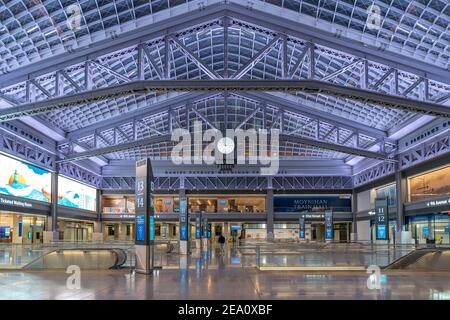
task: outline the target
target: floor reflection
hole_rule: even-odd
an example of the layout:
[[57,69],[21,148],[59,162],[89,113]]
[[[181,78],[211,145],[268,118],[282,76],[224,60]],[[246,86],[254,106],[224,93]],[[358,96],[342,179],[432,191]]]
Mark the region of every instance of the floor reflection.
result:
[[[388,299],[450,299],[450,280],[449,273],[432,273],[401,271],[381,272],[379,289],[368,289],[368,274],[364,272],[309,272],[287,271],[258,271],[255,267],[255,256],[243,253],[238,247],[227,246],[223,255],[218,248],[213,246],[200,250],[192,249],[189,255],[173,254],[165,258],[171,268],[155,270],[152,276],[136,274],[129,269],[102,271],[81,270],[81,290],[71,290],[66,287],[67,275],[63,270],[25,272],[18,270],[0,272],[0,299],[223,299]],[[289,261],[290,255],[280,257],[279,262]],[[294,257],[298,261],[302,261],[302,257]]]

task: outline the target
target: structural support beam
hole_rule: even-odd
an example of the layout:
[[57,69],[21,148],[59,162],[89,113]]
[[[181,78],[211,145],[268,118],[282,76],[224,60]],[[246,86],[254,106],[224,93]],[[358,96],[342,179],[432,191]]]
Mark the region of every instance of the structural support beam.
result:
[[173,36],[169,36],[169,39],[187,56],[204,72],[212,79],[221,79],[222,77],[205,63],[193,52],[183,44],[175,37]]
[[[95,131],[104,131],[113,128],[117,128],[121,125],[133,122],[133,120],[139,117],[142,119],[162,112],[170,108],[184,105],[187,100],[203,99],[214,94],[215,93],[206,93],[194,92],[174,96],[160,102],[156,102],[139,108],[134,111],[121,114],[116,116],[76,130],[72,131],[67,134],[67,140],[61,142],[61,144],[66,143],[71,139],[75,139],[89,135],[90,135]],[[127,136],[123,133],[124,136]]]
[[241,67],[232,77],[232,79],[240,79],[250,70],[262,59],[268,54],[277,43],[281,40],[282,36],[278,35],[273,39],[256,54]]
[[326,76],[321,79],[323,81],[328,81],[334,78],[352,68],[357,64],[361,62],[362,60],[360,59],[358,59],[354,61],[329,75]]
[[[266,206],[267,222],[266,226],[267,234],[267,238],[270,239],[274,239],[274,206],[273,201],[274,193],[272,187],[271,187],[267,189],[266,200]],[[273,177],[269,177],[270,181]],[[271,184],[271,180],[270,183],[268,184]]]
[[298,58],[294,66],[290,72],[289,74],[289,78],[292,79],[295,75],[300,67],[302,65],[309,50],[309,46],[311,46],[314,44],[308,44],[310,45],[306,46]]
[[280,140],[287,141],[320,148],[331,150],[348,154],[383,160],[387,160],[388,156],[384,153],[374,152],[362,149],[345,146],[314,139],[302,137],[283,134],[280,134]]
[[78,153],[71,154],[67,156],[63,159],[58,161],[59,163],[72,161],[84,159],[102,155],[120,151],[133,149],[144,146],[149,146],[160,143],[165,142],[171,142],[171,135],[163,135],[161,136],[157,136],[128,142],[111,146],[96,149]]
[[145,81],[136,81],[125,84],[92,90],[67,96],[54,98],[25,104],[0,111],[0,121],[6,121],[15,119],[25,116],[30,116],[55,110],[67,108],[84,103],[88,103],[135,94],[144,94],[150,92],[180,92],[191,91],[218,92],[227,91],[234,92],[251,91],[280,92],[300,92],[317,93],[376,104],[391,108],[437,116],[450,117],[450,108],[439,104],[376,92],[368,90],[344,86],[316,80],[149,80]]

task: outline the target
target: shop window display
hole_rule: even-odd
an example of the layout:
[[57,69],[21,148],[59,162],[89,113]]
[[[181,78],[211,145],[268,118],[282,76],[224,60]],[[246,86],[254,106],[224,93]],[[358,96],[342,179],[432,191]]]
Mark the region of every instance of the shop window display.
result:
[[410,202],[425,200],[434,197],[446,195],[450,195],[450,186],[449,181],[450,171],[450,167],[446,167],[441,169],[436,170],[420,175],[413,177],[409,179]]

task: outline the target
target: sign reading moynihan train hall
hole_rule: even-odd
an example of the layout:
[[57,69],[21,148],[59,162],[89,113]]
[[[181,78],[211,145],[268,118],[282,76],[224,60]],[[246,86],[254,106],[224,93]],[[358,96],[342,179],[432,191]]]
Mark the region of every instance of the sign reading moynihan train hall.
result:
[[320,211],[331,209],[335,212],[351,212],[351,196],[349,195],[276,195],[274,198],[274,212],[294,212],[296,213],[304,211],[314,212],[315,210]]

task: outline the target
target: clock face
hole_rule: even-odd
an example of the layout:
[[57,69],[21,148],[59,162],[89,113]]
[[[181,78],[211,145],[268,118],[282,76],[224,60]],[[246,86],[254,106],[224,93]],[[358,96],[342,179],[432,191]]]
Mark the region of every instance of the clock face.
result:
[[218,151],[222,153],[223,154],[229,154],[232,152],[233,152],[235,146],[234,142],[231,138],[227,137],[223,137],[225,138],[221,138],[217,143],[217,145]]

